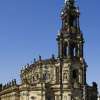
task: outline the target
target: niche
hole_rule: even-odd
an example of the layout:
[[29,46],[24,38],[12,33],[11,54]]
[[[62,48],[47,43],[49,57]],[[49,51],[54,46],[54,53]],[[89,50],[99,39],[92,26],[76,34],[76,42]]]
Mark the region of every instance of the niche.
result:
[[78,77],[78,70],[76,69],[74,69],[72,73],[72,75],[73,79],[77,79]]

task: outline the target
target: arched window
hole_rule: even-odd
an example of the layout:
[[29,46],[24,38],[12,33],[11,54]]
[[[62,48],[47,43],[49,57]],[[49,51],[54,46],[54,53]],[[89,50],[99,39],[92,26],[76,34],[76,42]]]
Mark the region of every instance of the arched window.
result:
[[39,78],[39,74],[36,75],[38,81]]
[[78,77],[78,70],[76,69],[74,69],[72,73],[72,75],[73,79],[77,79]]
[[33,84],[35,80],[35,79],[33,75],[32,81],[33,79]]
[[65,43],[64,46],[64,55],[66,58],[67,54],[67,43]]
[[49,96],[48,95],[47,100],[52,100],[51,96]]
[[77,57],[77,47],[75,47],[74,50],[74,56]]
[[67,54],[67,48],[68,47],[64,46],[64,55],[66,58]]

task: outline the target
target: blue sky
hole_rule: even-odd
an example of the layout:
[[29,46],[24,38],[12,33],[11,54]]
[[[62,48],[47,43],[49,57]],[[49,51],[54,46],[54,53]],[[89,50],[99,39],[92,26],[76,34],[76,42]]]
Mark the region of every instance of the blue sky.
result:
[[[19,76],[20,70],[24,65],[28,63],[32,63],[35,56],[38,60],[38,55],[40,55],[44,58],[46,58],[51,57],[52,53],[57,55],[57,48],[56,35],[61,25],[60,15],[60,11],[63,6],[64,0],[0,0],[0,82],[4,83],[11,80],[11,79],[16,78],[19,80]],[[84,48],[85,54],[85,58],[88,65],[87,76],[87,78],[89,85],[92,81],[96,81],[100,86],[100,51],[100,15],[99,11],[100,7],[100,0],[77,0],[77,4],[79,4],[81,13],[80,22],[81,29],[84,35],[85,39],[85,44]]]

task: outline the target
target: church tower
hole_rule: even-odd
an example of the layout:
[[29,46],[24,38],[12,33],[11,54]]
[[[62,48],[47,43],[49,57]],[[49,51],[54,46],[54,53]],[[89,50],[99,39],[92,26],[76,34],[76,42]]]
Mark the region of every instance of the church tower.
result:
[[[83,50],[84,40],[83,35],[80,29],[80,25],[79,20],[80,14],[79,7],[76,6],[74,0],[65,0],[65,5],[61,12],[62,25],[60,31],[57,36],[58,48],[58,57],[60,60],[60,78],[61,96],[61,100],[66,100],[64,98],[68,98],[68,100],[83,100],[83,91],[84,87],[86,84],[86,70],[87,66],[84,59]],[[66,92],[69,95],[66,97]]]
[[58,32],[57,42],[58,40],[58,53],[59,57],[67,58],[71,59],[78,58],[80,59],[81,57],[83,60],[83,46],[84,42],[83,35],[80,30],[79,19],[80,14],[79,9],[79,8],[75,6],[75,4],[74,0],[69,0],[65,2],[65,6],[63,10],[61,12],[62,26],[60,32],[59,34]]

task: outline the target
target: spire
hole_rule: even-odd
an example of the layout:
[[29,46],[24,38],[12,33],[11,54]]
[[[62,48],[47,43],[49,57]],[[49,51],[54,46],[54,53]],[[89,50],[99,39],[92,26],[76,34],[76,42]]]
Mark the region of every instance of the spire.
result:
[[[65,0],[65,5],[61,13],[61,18],[62,18],[62,28],[66,29],[68,31],[72,30],[73,28],[75,30],[77,29],[77,30],[80,30],[80,27],[79,27],[79,15],[80,15],[79,8],[78,7],[76,7],[76,5],[75,5],[75,0]],[[71,28],[72,28],[72,29]]]
[[65,0],[65,4],[70,5],[74,5],[75,3],[75,1],[73,0]]
[[79,18],[80,14],[79,9],[80,8],[75,5],[75,0],[65,0],[65,4],[64,8],[63,8],[61,13],[62,25],[62,30],[66,31],[66,33],[75,33],[76,31],[80,31]]

